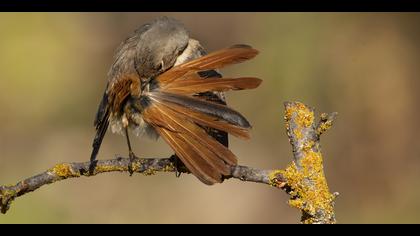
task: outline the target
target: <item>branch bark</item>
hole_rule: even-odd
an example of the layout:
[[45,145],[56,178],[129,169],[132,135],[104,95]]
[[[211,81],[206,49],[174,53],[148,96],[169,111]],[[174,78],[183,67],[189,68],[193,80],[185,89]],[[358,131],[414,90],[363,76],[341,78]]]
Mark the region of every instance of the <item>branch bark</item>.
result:
[[[110,172],[128,172],[129,158],[121,157],[114,159],[97,161],[94,171],[90,172],[90,162],[75,163],[63,163],[57,164],[53,167],[37,175],[28,178],[14,185],[4,186],[0,186],[0,210],[3,214],[7,212],[12,202],[15,198],[36,190],[40,187],[70,178],[77,178],[83,176],[90,177],[98,174]],[[226,178],[235,178],[244,181],[268,184],[277,187],[285,187],[285,179],[275,170],[263,170],[240,165],[231,167],[231,175]],[[136,158],[133,164],[133,171],[147,176],[156,174],[158,172],[176,172],[175,161],[173,158]],[[178,169],[179,172],[186,173],[190,173],[185,169]]]
[[292,190],[289,194],[291,195],[290,205],[301,210],[302,214],[301,223],[336,223],[334,208],[334,201],[338,193],[330,193],[324,173],[323,168],[323,158],[321,153],[320,136],[331,127],[337,113],[326,114],[326,113],[321,114],[320,120],[317,125],[315,121],[314,109],[299,102],[285,102],[285,118],[287,134],[293,150],[293,161],[282,173],[288,184]]
[[[327,114],[322,114],[320,122],[315,125],[314,118],[314,109],[310,108],[299,102],[285,102],[285,109],[286,130],[293,149],[293,162],[284,170],[277,169],[273,170],[264,170],[240,165],[231,167],[230,176],[225,177],[238,179],[243,181],[261,183],[285,190],[291,196],[290,205],[299,208],[302,212],[301,223],[335,223],[335,215],[333,210],[335,195],[329,192],[323,170],[319,139],[321,134],[330,128],[337,113]],[[8,211],[12,202],[18,197],[35,190],[43,186],[70,178],[89,177],[108,172],[128,172],[129,158],[119,157],[114,159],[97,161],[94,171],[90,171],[90,162],[74,163],[61,163],[39,174],[21,181],[14,185],[8,185],[0,186],[0,212],[4,214]],[[133,165],[133,172],[145,175],[152,175],[158,172],[177,172],[190,173],[185,168],[176,170],[175,165],[175,159],[171,158],[137,158]]]

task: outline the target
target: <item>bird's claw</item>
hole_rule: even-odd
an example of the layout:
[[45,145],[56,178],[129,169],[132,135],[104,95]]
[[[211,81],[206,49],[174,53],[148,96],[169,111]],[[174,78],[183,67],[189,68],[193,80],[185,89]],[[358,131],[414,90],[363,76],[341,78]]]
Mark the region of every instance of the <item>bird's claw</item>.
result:
[[134,172],[134,167],[133,169],[134,163],[134,162],[136,158],[135,154],[132,152],[129,153],[129,157],[130,161],[129,159],[128,171],[130,175],[131,176],[132,176]]
[[175,171],[175,175],[176,177],[180,177],[182,172],[183,171],[179,171],[183,168],[183,163],[181,162],[177,156],[174,155],[170,157],[174,159],[173,160]]

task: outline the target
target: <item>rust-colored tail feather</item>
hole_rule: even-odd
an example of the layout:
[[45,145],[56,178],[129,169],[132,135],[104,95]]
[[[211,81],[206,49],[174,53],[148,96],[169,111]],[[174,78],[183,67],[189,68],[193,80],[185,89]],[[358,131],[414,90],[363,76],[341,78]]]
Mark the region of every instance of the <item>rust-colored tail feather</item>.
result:
[[254,57],[258,54],[257,50],[247,45],[234,45],[234,46],[211,53],[207,55],[183,64],[177,66],[171,69],[160,75],[157,79],[159,83],[163,86],[172,82],[175,80],[183,78],[186,75],[202,71],[209,70],[219,69],[229,65],[240,63],[246,60],[252,59]]
[[190,146],[181,138],[176,133],[172,133],[167,130],[162,128],[157,129],[158,132],[172,148],[188,169],[192,173],[201,181],[207,185],[211,185],[215,183],[220,183],[222,178],[220,173],[217,172],[206,163],[202,161],[202,157],[193,150],[191,146]]
[[185,96],[177,94],[160,92],[152,92],[147,95],[156,102],[174,104],[180,105],[192,110],[216,117],[216,118],[221,119],[231,124],[239,126],[245,128],[251,128],[251,126],[247,119],[238,112],[232,109],[227,106],[212,102],[203,100],[196,97],[189,96]]
[[209,78],[203,79],[198,77],[190,79],[176,80],[166,86],[161,88],[161,90],[166,92],[179,94],[190,95],[210,91],[215,91],[222,92],[232,90],[238,90],[253,89],[259,86],[262,81],[261,79],[251,77],[235,78]]
[[180,133],[185,134],[189,137],[197,140],[208,149],[214,152],[214,154],[227,163],[233,165],[237,164],[237,160],[234,154],[226,147],[218,142],[213,138],[207,134],[204,130],[195,124],[190,121],[185,119],[184,116],[173,110],[161,105],[156,104],[151,107],[146,109],[145,114],[146,119],[154,114],[159,114],[159,116],[154,116],[153,119],[149,120],[149,123],[156,123],[159,127],[163,127],[175,133]]
[[149,106],[144,112],[144,117],[145,121],[154,126],[157,131],[174,150],[177,155],[192,173],[205,183],[210,184],[217,183],[222,181],[222,175],[228,175],[230,172],[229,165],[236,165],[237,161],[236,156],[227,148],[208,135],[204,130],[189,120],[185,120],[183,116],[175,111],[165,106],[156,103]]
[[222,130],[235,136],[239,138],[245,139],[249,139],[250,137],[248,128],[245,128],[235,125],[229,123],[224,120],[219,119],[216,117],[209,115],[175,104],[162,103],[162,105],[167,106],[168,108],[178,112],[183,118],[194,122],[198,124],[206,127],[210,127],[218,130]]

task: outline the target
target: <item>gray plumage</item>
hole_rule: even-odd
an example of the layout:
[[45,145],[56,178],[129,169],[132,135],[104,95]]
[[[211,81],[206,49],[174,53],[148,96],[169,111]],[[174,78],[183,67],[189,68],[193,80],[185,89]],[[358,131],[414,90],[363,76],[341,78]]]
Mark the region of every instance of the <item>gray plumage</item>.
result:
[[[108,82],[97,112],[94,123],[97,131],[93,144],[93,150],[91,156],[91,161],[95,160],[104,136],[109,126],[111,126],[113,132],[122,133],[122,128],[124,125],[124,110],[128,110],[137,109],[134,107],[130,107],[130,97],[125,103],[117,114],[113,114],[109,107],[109,94],[110,90],[123,76],[128,75],[136,74],[141,82],[142,88],[150,82],[155,77],[174,66],[197,58],[206,55],[205,51],[198,41],[190,38],[189,33],[182,23],[174,19],[166,17],[160,17],[150,23],[143,25],[138,29],[129,37],[121,43],[116,52],[113,63],[108,73]],[[135,133],[139,134],[145,132],[153,136],[154,132],[143,120],[141,116],[141,111],[130,114],[133,122],[128,125]],[[228,147],[228,138],[226,132],[203,127],[211,135],[224,145]],[[218,93],[208,92],[197,95],[204,97],[208,100],[222,104],[226,104],[223,93]],[[221,77],[218,72],[213,70],[209,71],[199,72],[202,77]]]

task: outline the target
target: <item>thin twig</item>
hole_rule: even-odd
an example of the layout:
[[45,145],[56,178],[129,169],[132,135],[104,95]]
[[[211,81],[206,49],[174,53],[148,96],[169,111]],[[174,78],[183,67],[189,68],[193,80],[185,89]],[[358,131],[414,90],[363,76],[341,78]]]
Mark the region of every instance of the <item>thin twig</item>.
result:
[[[14,199],[25,194],[33,191],[45,185],[70,178],[75,178],[83,176],[88,177],[103,173],[112,172],[128,172],[128,166],[130,162],[130,158],[119,157],[115,159],[97,161],[93,172],[89,171],[90,166],[90,162],[74,163],[64,163],[58,164],[42,173],[23,180],[14,185],[6,186],[0,186],[0,209],[1,213],[6,213]],[[272,170],[264,170],[243,166],[233,166],[231,169],[231,175],[225,178],[235,178],[244,181],[268,184],[280,188],[285,186],[284,179],[278,171]],[[173,158],[137,158],[133,163],[133,168],[134,172],[146,175],[152,175],[158,172],[175,172],[175,162]],[[184,169],[179,170],[184,173],[189,173]]]

